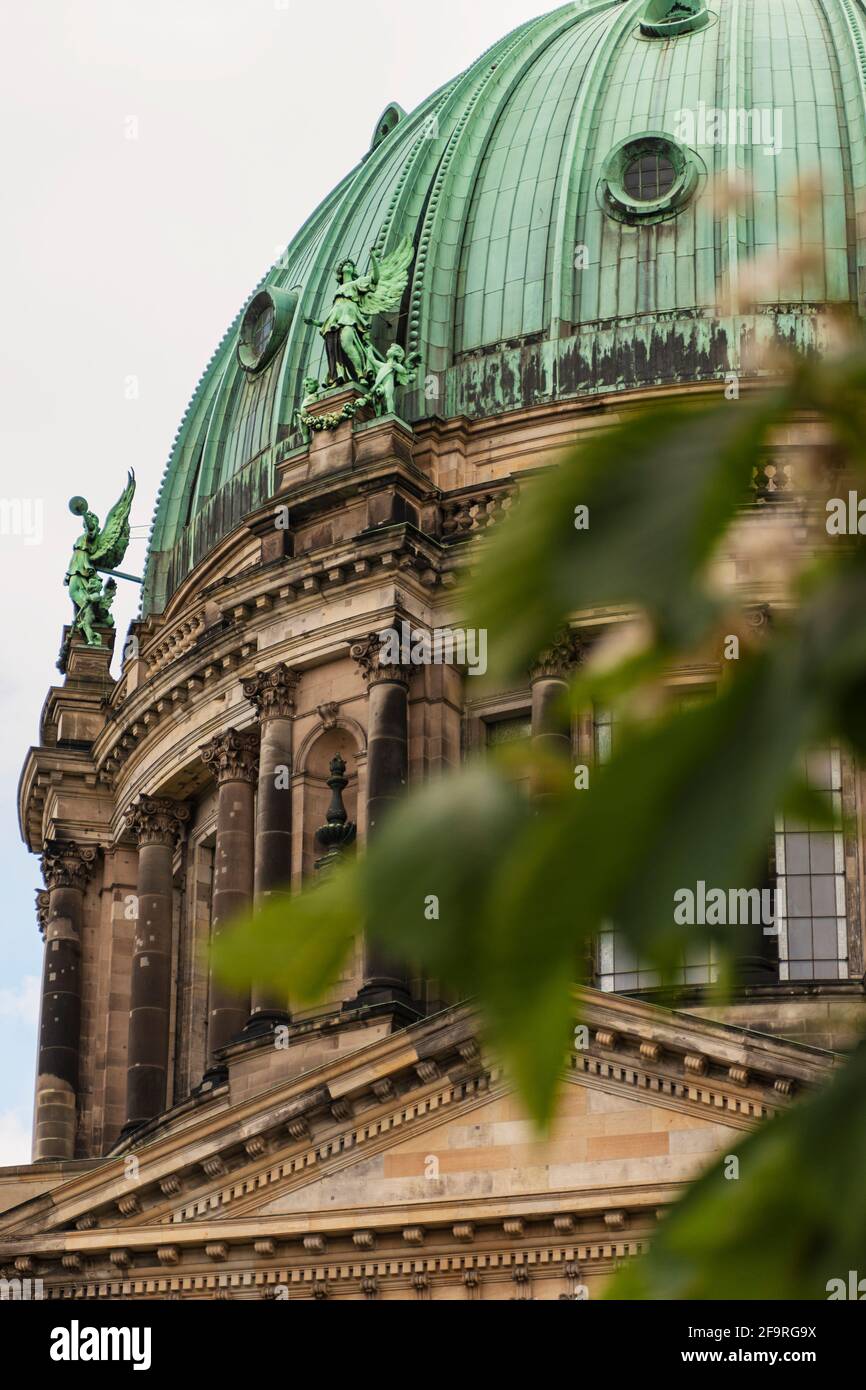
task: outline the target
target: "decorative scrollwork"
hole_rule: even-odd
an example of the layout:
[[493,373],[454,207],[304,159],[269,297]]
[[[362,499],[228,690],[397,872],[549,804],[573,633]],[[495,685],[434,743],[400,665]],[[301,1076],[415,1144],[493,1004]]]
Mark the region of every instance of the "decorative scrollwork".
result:
[[257,673],[255,677],[242,681],[245,697],[254,705],[262,721],[272,718],[290,719],[295,709],[295,697],[301,676],[283,662],[270,670]]
[[259,741],[256,731],[239,732],[230,728],[225,734],[217,736],[200,749],[201,759],[214,775],[219,785],[232,781],[254,782],[258,779],[259,763]]
[[188,805],[170,798],[162,797],[154,798],[143,796],[126,812],[126,822],[136,838],[140,847],[152,845],[167,845],[174,848],[184,836],[191,812]]
[[74,842],[52,840],[46,842],[42,858],[42,871],[47,890],[66,888],[85,889],[96,859],[97,851],[93,846],[81,846]]

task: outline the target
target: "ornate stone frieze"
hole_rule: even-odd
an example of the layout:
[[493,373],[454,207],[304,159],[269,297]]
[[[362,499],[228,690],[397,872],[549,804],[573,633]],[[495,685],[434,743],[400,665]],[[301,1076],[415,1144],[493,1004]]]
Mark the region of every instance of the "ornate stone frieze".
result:
[[85,889],[97,856],[97,850],[91,846],[82,846],[70,841],[54,841],[46,841],[42,858],[42,871],[47,890],[66,888]]
[[585,646],[581,636],[569,629],[563,629],[549,647],[540,653],[536,661],[530,668],[530,678],[533,683],[542,679],[568,679],[575,668],[581,664],[585,655]]
[[173,849],[183,837],[190,817],[190,809],[187,804],[165,797],[154,798],[143,796],[126,812],[126,822],[137,839],[139,847],[154,845],[168,845]]
[[245,697],[254,705],[262,721],[272,718],[290,719],[295,711],[295,696],[300,680],[300,674],[284,663],[280,663],[271,670],[258,672],[255,676],[242,682]]
[[202,760],[212,773],[219,785],[234,781],[253,783],[257,781],[259,768],[259,741],[256,731],[239,732],[230,728],[225,734],[216,737],[200,749]]
[[351,645],[351,656],[358,665],[368,687],[385,683],[395,683],[403,685],[408,689],[410,678],[409,670],[402,665],[382,662],[383,643],[380,634],[373,631]]
[[410,1272],[402,1259],[385,1257],[359,1266],[357,1256],[335,1260],[325,1271],[319,1262],[321,1252],[303,1240],[304,1253],[315,1257],[317,1262],[295,1258],[291,1250],[278,1255],[274,1240],[254,1242],[256,1261],[244,1259],[238,1247],[227,1241],[214,1242],[204,1238],[181,1246],[161,1245],[136,1250],[135,1270],[130,1250],[111,1250],[109,1277],[85,1275],[84,1261],[73,1264],[68,1255],[57,1261],[57,1280],[49,1256],[45,1292],[52,1301],[85,1297],[95,1300],[126,1298],[153,1299],[250,1298],[256,1290],[260,1299],[357,1299],[359,1294],[372,1299],[387,1289],[391,1295],[428,1299],[462,1288],[467,1301],[481,1300],[482,1278],[492,1297],[532,1299],[534,1281],[547,1286],[541,1296],[549,1300],[558,1288],[566,1288],[558,1297],[570,1301],[586,1300],[585,1279],[605,1277],[625,1261],[644,1254],[649,1243],[644,1230],[624,1239],[596,1234],[566,1245],[544,1241],[525,1252],[506,1245],[489,1245],[477,1254],[465,1246],[452,1249],[446,1229],[431,1227],[428,1233],[439,1249],[428,1255],[415,1251]]

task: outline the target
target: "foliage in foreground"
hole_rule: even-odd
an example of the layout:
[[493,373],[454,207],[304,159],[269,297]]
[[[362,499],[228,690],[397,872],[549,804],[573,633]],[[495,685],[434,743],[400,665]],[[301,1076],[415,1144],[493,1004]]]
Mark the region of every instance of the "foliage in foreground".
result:
[[[743,607],[714,583],[714,560],[723,541],[736,548],[743,507],[778,420],[802,410],[819,410],[837,438],[836,461],[856,478],[863,473],[866,430],[866,354],[859,348],[830,362],[798,364],[778,387],[742,400],[654,409],[586,443],[533,485],[485,547],[467,597],[467,622],[488,631],[492,682],[523,683],[526,667],[571,617],[599,606],[642,614],[639,645],[591,659],[574,684],[575,707],[598,701],[617,708],[617,740],[609,766],[594,768],[586,791],[538,766],[550,794],[534,805],[513,786],[513,766],[490,760],[420,788],[359,860],[299,898],[274,905],[224,939],[217,964],[230,981],[268,978],[300,1002],[314,1002],[338,973],[361,926],[400,956],[481,1005],[490,1041],[501,1052],[536,1120],[548,1123],[574,1024],[572,987],[593,936],[613,922],[639,954],[667,977],[696,942],[696,928],[671,921],[676,890],[702,881],[726,889],[755,881],[779,808],[795,808],[814,821],[822,814],[802,785],[802,754],[828,738],[866,754],[866,548],[858,536],[827,542],[824,501],[839,488],[817,470],[809,483],[821,556],[793,543],[789,503],[772,504],[776,521],[755,567],[770,566],[779,595],[770,630],[756,639]],[[860,1054],[827,1092],[752,1136],[742,1147],[740,1181],[707,1175],[662,1226],[649,1259],[623,1277],[618,1290],[626,1297],[822,1297],[827,1279],[844,1276],[866,1252],[866,1216],[861,1177],[866,1149],[866,1060]],[[741,637],[741,659],[728,663],[714,697],[695,707],[677,709],[661,694],[665,671],[696,661],[720,661],[729,635]],[[574,528],[578,507],[588,508],[589,530]],[[729,942],[722,931],[714,941],[723,958]]]

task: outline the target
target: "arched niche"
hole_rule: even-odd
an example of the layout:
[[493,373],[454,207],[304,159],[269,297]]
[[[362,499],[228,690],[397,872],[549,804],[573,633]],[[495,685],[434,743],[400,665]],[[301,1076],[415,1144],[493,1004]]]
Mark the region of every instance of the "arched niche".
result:
[[358,737],[359,729],[352,728],[350,721],[342,720],[327,729],[321,727],[308,737],[298,754],[297,772],[302,782],[303,797],[302,808],[302,872],[305,880],[314,874],[316,860],[322,857],[322,850],[315,841],[316,830],[325,823],[331,799],[331,791],[328,786],[331,762],[338,755],[342,757],[346,765],[345,775],[348,780],[343,798],[349,820],[358,823],[359,781],[357,755],[363,751],[363,737]]

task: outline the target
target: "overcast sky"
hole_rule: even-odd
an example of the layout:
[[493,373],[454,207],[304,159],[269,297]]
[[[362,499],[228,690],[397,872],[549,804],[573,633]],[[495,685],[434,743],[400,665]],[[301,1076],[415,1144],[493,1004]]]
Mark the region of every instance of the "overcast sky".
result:
[[[38,715],[52,681],[64,622],[71,611],[62,576],[79,524],[67,511],[69,496],[82,493],[102,518],[119,493],[129,466],[140,479],[132,525],[147,529],[159,481],[180,419],[206,362],[257,281],[316,205],[367,150],[377,117],[392,100],[410,110],[515,25],[553,7],[542,0],[408,0],[317,0],[2,0],[0,7],[0,140],[2,151],[0,398],[0,497],[42,505],[43,537],[0,535],[4,654],[0,671],[0,878],[3,902],[0,953],[0,1165],[28,1162],[41,958],[32,894],[40,884],[37,864],[20,843],[16,812],[16,785],[27,746],[37,741]],[[127,585],[115,612],[122,634],[136,610],[137,594]],[[136,539],[123,567],[141,573],[146,545]]]

